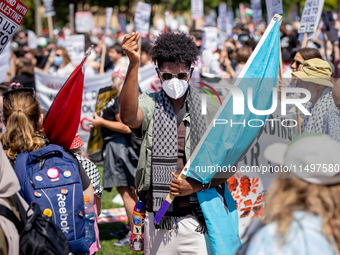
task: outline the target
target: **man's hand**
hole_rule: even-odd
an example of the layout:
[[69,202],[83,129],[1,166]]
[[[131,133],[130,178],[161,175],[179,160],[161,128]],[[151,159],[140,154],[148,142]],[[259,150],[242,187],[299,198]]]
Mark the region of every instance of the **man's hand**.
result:
[[139,32],[135,32],[133,33],[125,36],[122,43],[122,48],[123,50],[126,54],[132,64],[139,64],[140,58],[140,56],[138,42],[140,36]]
[[202,186],[200,182],[196,181],[188,182],[188,179],[183,180],[179,180],[177,179],[179,175],[172,173],[172,175],[176,178],[174,179],[173,179],[171,184],[170,187],[170,194],[174,195],[175,196],[183,196],[190,195],[201,190],[202,188]]
[[97,115],[97,113],[94,113],[94,119],[90,120],[89,121],[89,127],[92,128],[97,127],[101,127],[102,125],[103,118]]

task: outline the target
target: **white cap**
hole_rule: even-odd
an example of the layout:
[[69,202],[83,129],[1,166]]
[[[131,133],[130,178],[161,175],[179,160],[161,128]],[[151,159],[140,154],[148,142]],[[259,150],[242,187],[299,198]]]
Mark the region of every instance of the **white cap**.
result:
[[46,38],[44,37],[39,37],[37,40],[37,45],[41,47],[43,47],[47,46],[48,42]]
[[307,182],[323,185],[327,185],[340,183],[340,144],[332,139],[327,135],[319,133],[310,133],[298,137],[288,144],[280,143],[275,143],[267,147],[264,152],[264,157],[269,161],[281,165],[287,166],[291,173]]

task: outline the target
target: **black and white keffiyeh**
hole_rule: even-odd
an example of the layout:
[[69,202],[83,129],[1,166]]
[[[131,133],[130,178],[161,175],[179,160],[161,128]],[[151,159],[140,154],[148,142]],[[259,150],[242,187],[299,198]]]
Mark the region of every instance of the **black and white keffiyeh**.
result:
[[90,161],[78,154],[75,154],[79,162],[80,162],[89,178],[91,182],[93,187],[94,193],[98,198],[101,198],[102,196],[103,187],[100,184],[100,174],[98,169],[94,163]]
[[313,132],[322,133],[323,129],[324,117],[329,110],[331,105],[335,103],[334,102],[331,91],[332,92],[331,88],[326,88],[328,89],[325,89],[321,97],[316,103],[313,107],[313,105],[307,110],[312,114],[310,115],[306,115],[303,122],[301,126],[301,132],[304,133],[315,133]]
[[[154,118],[152,148],[152,183],[153,211],[157,212],[159,209],[170,190],[169,190],[173,177],[171,173],[176,173],[177,169],[178,147],[178,135],[177,130],[180,123],[177,123],[177,119],[181,122],[186,112],[182,109],[187,109],[190,114],[190,152],[193,152],[207,128],[205,120],[201,113],[201,101],[197,92],[190,86],[189,87],[185,102],[177,116],[176,116],[171,102],[163,90],[161,90],[156,102],[153,118]],[[204,225],[204,218],[198,202],[196,192],[190,196],[190,204],[194,214],[198,219],[200,223]],[[168,212],[173,212],[175,209],[172,203],[168,209]],[[160,225],[169,228],[161,221]]]

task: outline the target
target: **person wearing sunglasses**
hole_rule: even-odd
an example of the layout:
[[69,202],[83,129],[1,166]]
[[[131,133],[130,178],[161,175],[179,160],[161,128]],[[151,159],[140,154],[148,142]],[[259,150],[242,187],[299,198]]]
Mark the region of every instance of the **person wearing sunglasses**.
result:
[[296,52],[296,53],[294,57],[291,61],[291,67],[293,71],[294,72],[299,71],[302,67],[304,63],[305,60],[316,58],[322,59],[322,57],[320,53],[317,49],[309,48],[303,48]]
[[[130,61],[126,78],[119,97],[120,117],[123,123],[130,127],[132,132],[143,139],[136,174],[135,182],[140,199],[146,203],[146,216],[144,228],[144,254],[211,254],[211,247],[207,233],[207,227],[195,192],[216,187],[223,183],[227,178],[215,178],[206,185],[191,178],[184,180],[177,179],[205,131],[217,110],[214,104],[209,104],[206,116],[201,114],[202,108],[200,96],[188,82],[193,72],[192,66],[200,53],[193,39],[185,34],[165,33],[158,36],[150,53],[152,61],[157,65],[156,72],[163,86],[159,92],[149,94],[143,93],[138,98],[138,73],[140,57],[139,48],[137,43],[140,36],[139,31],[125,36],[122,47]],[[155,226],[153,222],[154,215],[160,208],[163,201],[169,192],[176,197],[160,223]]]
[[71,59],[67,51],[64,47],[60,47],[56,48],[55,54],[51,54],[44,68],[44,72],[53,75],[53,76],[66,77],[70,76],[74,69],[74,68],[71,62]]

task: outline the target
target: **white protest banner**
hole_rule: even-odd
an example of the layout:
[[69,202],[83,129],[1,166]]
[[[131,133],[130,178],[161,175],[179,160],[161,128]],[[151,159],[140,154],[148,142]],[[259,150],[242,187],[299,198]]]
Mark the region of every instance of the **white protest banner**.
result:
[[0,4],[0,54],[1,54],[6,46],[11,40],[11,39],[21,23],[27,12],[29,8],[22,3],[18,0],[8,0],[6,1],[1,1]]
[[75,14],[75,18],[76,32],[81,33],[85,33],[90,32],[92,27],[93,27],[93,16],[91,12],[76,12]]
[[53,0],[43,0],[43,4],[45,8],[45,12],[44,17],[54,16],[56,14],[54,8],[53,4]]
[[203,30],[202,49],[208,49],[212,51],[213,51],[217,50],[218,42],[218,29],[215,27],[205,27],[201,30]]
[[134,20],[135,24],[135,31],[139,31],[141,35],[143,38],[147,38],[149,33],[150,20],[151,10],[151,5],[146,3],[138,2],[137,7],[137,8]]
[[261,0],[251,0],[251,7],[253,11],[253,21],[255,25],[256,25],[262,22],[263,18],[262,17],[262,13]]
[[83,57],[85,54],[85,36],[83,35],[70,35],[65,37],[65,48],[66,48],[71,59],[73,65],[76,66],[80,64],[83,59]]
[[296,120],[295,113],[288,115],[281,116],[281,108],[279,103],[276,111],[269,116],[267,123],[263,130],[262,134],[255,140],[246,154],[238,163],[239,170],[241,166],[256,166],[258,171],[254,172],[248,171],[249,175],[252,175],[252,173],[260,173],[263,179],[274,177],[270,170],[269,172],[269,167],[272,164],[264,158],[264,151],[266,147],[274,143],[279,142],[284,143],[288,143],[297,136]]
[[308,33],[315,32],[318,26],[323,7],[324,3],[324,0],[306,0],[303,12],[300,23],[300,27],[298,31],[298,33]]
[[231,192],[236,202],[239,215],[239,233],[241,237],[252,217],[262,216],[264,205],[264,197],[276,173],[280,170],[279,165],[274,168],[269,167],[273,167],[264,157],[264,150],[270,145],[277,142],[284,143],[288,143],[297,136],[297,130],[294,126],[295,115],[291,115],[281,116],[281,108],[279,103],[276,111],[268,117],[268,121],[261,135],[255,139],[245,156],[237,164],[238,173],[234,175],[234,179],[228,180],[228,187],[232,187],[235,182],[235,190],[233,187]]
[[[93,119],[93,116],[97,97],[97,93],[100,88],[112,85],[112,79],[111,74],[103,74],[90,77],[86,77],[84,80],[84,86],[82,107],[81,118],[80,124],[78,129],[80,137],[85,144],[84,148],[87,148],[87,143],[89,138],[90,130],[89,123],[89,119]],[[68,77],[57,77],[53,76],[43,73],[39,72],[35,72],[35,78],[37,95],[39,99],[42,108],[48,110],[58,92],[65,82]]]
[[202,18],[204,15],[204,5],[203,0],[191,0],[191,14],[192,20],[196,20]]
[[105,35],[107,34],[109,29],[110,29],[111,20],[112,12],[113,12],[113,8],[111,7],[109,8],[107,8],[106,11],[106,22],[105,31]]
[[267,13],[267,17],[268,23],[269,24],[271,20],[274,16],[276,14],[282,14],[283,12],[282,4],[282,0],[266,0]]

